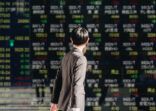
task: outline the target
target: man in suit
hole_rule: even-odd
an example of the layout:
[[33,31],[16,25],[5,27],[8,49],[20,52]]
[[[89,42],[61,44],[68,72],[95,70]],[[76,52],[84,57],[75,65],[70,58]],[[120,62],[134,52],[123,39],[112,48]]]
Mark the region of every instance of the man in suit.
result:
[[84,111],[85,105],[85,97],[84,82],[86,74],[87,62],[87,60],[84,54],[86,52],[86,48],[89,40],[89,36],[88,31],[84,28],[82,27],[78,27],[72,30],[71,37],[70,39],[73,45],[73,49],[64,56],[61,62],[61,66],[59,71],[58,69],[58,71],[55,81],[53,93],[51,101],[52,102],[51,105],[50,111],[55,111],[59,110],[66,111]]

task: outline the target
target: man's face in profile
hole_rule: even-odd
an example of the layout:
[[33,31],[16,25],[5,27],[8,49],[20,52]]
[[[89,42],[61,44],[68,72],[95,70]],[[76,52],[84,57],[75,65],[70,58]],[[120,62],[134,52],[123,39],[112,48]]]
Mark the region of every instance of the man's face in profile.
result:
[[87,50],[88,45],[88,41],[83,49],[83,54],[85,54]]

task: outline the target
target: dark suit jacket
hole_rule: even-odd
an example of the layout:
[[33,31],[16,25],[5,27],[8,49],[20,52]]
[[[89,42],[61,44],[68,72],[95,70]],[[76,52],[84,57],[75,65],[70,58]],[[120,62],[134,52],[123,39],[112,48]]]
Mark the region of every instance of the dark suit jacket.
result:
[[61,67],[57,74],[55,81],[53,93],[52,100],[51,102],[53,103],[57,103],[58,104],[58,108],[64,111],[69,111],[70,108],[80,108],[80,111],[84,111],[85,103],[85,97],[84,82],[86,74],[87,62],[86,58],[83,54],[79,49],[73,48],[73,50],[72,50],[66,54],[62,60],[61,65]]

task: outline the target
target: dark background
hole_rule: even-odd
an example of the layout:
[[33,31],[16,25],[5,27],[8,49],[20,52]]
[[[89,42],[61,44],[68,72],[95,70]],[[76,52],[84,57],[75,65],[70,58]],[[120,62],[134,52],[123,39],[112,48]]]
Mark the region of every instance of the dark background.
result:
[[155,12],[156,0],[31,0],[1,0],[0,3],[0,110],[9,111],[15,110],[24,111],[45,111],[49,110],[50,104],[50,99],[54,80],[60,61],[66,52],[67,52],[72,48],[69,39],[71,30],[78,25],[82,26],[88,29],[90,36],[90,41],[86,55],[88,62],[88,69],[86,79],[86,111],[152,111],[156,111],[155,103],[156,99],[156,47],[156,30],[155,25],[156,21]]

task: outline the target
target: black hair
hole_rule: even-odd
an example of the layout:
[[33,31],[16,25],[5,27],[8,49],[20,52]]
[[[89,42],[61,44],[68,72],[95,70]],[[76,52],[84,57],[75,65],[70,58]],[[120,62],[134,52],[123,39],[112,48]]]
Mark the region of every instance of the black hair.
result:
[[88,38],[89,38],[89,34],[87,30],[88,29],[86,29],[82,27],[77,27],[73,29],[71,33],[71,38],[73,42],[74,45],[81,45],[87,42]]

